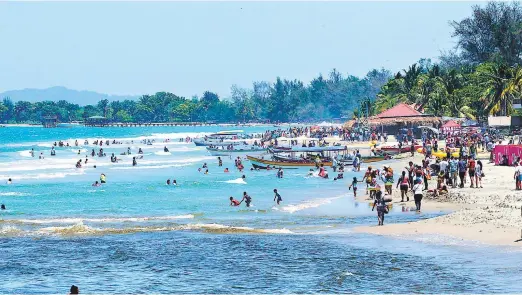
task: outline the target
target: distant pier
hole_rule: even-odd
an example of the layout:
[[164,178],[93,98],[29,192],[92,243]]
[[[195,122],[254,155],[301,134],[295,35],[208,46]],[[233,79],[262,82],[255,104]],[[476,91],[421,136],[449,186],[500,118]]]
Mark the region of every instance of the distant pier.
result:
[[217,123],[213,123],[191,122],[178,122],[156,123],[120,123],[102,122],[88,121],[90,122],[85,122],[85,126],[94,127],[156,127],[167,126],[171,127],[180,126],[208,126],[217,125]]

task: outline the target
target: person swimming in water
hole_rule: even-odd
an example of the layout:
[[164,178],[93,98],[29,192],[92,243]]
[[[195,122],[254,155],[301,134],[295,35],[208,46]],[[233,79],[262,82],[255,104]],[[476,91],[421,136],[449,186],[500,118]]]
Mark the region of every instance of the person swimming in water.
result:
[[209,172],[207,168],[204,174],[208,174]]
[[242,175],[242,179],[245,180],[246,178],[246,176],[244,175]]
[[94,181],[96,182],[91,185],[94,187],[98,187],[102,185],[97,181]]
[[166,183],[167,185],[171,185],[171,180],[169,179],[167,179]]
[[3,204],[0,205],[0,210],[6,210],[6,206]]
[[247,193],[248,192],[244,192],[243,194],[243,198],[241,202],[245,201],[246,207],[250,207],[250,206],[252,199]]
[[174,179],[173,178],[172,185],[177,186],[177,181]]
[[12,179],[10,178],[9,177],[7,183],[8,185],[12,184]]
[[169,150],[165,145],[164,150],[164,152],[169,152]]
[[239,201],[235,199],[232,196],[229,198],[230,202],[230,206],[238,206],[242,203],[240,202]]
[[274,197],[274,201],[278,202],[277,203],[277,205],[280,205],[280,203],[282,200],[282,198],[278,192],[277,189],[274,189],[273,191],[275,195]]
[[229,169],[227,168],[225,168],[224,172],[227,173],[229,172]]

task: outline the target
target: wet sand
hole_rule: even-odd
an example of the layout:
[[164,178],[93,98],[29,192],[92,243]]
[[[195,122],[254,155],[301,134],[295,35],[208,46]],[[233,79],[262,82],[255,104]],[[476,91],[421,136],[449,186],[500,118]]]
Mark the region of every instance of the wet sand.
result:
[[[491,245],[499,245],[522,246],[522,241],[515,242],[522,238],[522,191],[515,191],[515,184],[513,179],[514,167],[501,167],[490,164],[487,160],[483,160],[485,176],[482,180],[484,188],[470,188],[469,177],[465,188],[450,188],[449,193],[435,199],[425,193],[422,203],[422,212],[437,211],[451,211],[452,213],[434,218],[414,222],[397,224],[386,224],[382,226],[364,226],[355,228],[355,232],[360,232],[404,238],[414,238],[421,234],[449,236],[456,239],[474,241]],[[396,180],[412,158],[406,157],[389,164],[394,170]],[[410,192],[410,202],[402,203],[399,190],[394,187],[392,204],[406,204],[414,207],[413,197]],[[361,202],[371,202],[365,195],[364,185],[360,185],[361,196],[356,199]],[[421,162],[421,156],[417,155],[413,162],[417,164]],[[433,188],[436,184],[436,180],[430,180],[429,188]],[[382,165],[373,165],[377,168],[382,169]]]

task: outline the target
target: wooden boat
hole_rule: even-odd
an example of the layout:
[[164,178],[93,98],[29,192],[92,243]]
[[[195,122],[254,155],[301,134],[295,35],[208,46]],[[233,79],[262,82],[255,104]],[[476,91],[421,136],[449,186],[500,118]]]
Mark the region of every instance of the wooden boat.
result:
[[[281,158],[270,160],[252,156],[247,156],[247,158],[253,165],[262,166],[267,166],[267,165],[284,168],[301,167],[316,167],[317,165],[316,161],[306,160],[295,160],[297,159],[282,160]],[[363,163],[370,163],[384,160],[386,158],[383,156],[373,156],[369,157],[363,157],[362,160]],[[324,161],[319,163],[324,166],[331,167],[333,162],[329,161]]]
[[[411,152],[411,146],[403,146],[400,150],[398,146],[381,146],[376,149],[389,154],[392,155],[403,153]],[[423,146],[419,145],[415,145],[414,148],[416,149]]]
[[265,170],[276,170],[280,168],[289,169],[298,169],[298,167],[282,167],[272,166],[269,168],[268,169],[268,165],[264,166],[255,164],[252,164],[252,165],[254,169]]
[[270,148],[270,152],[275,153],[286,153],[299,152],[303,153],[310,152],[337,152],[346,151],[348,147],[344,146],[327,146],[321,147],[323,146],[305,147],[297,146],[294,146],[290,147],[274,147]]
[[250,138],[250,136],[244,134],[244,130],[233,130],[229,131],[222,131],[206,136],[202,138],[196,138],[192,140],[196,146],[217,146],[238,145],[243,144],[244,140]]
[[267,149],[262,147],[254,146],[234,146],[233,149],[225,149],[217,147],[213,148],[209,147],[206,147],[207,151],[213,156],[231,156],[248,155],[261,154],[267,151]]

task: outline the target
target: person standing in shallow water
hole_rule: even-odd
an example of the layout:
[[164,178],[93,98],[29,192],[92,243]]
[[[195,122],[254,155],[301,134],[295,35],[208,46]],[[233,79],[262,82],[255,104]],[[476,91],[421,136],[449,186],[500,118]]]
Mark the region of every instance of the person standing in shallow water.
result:
[[378,226],[382,226],[384,222],[384,215],[388,213],[388,208],[386,204],[386,202],[382,194],[382,190],[381,192],[380,190],[376,192],[376,195],[373,207],[372,208],[372,212],[377,206]]
[[243,194],[243,198],[241,202],[245,201],[246,207],[250,207],[250,206],[252,199],[247,193],[248,192],[244,192]]
[[280,205],[280,203],[282,200],[282,198],[280,194],[278,193],[277,189],[274,189],[273,191],[275,195],[274,197],[274,201],[278,204],[276,205]]

